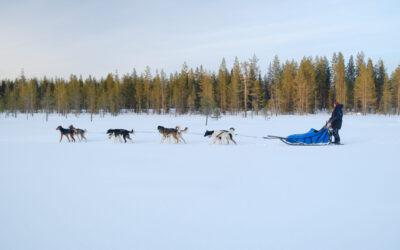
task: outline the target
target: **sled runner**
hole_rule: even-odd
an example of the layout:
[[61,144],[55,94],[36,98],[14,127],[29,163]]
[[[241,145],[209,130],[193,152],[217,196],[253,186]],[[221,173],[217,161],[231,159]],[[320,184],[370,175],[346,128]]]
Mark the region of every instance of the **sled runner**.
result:
[[307,133],[301,134],[297,134],[289,135],[288,137],[284,137],[269,135],[266,137],[263,138],[265,139],[278,139],[285,143],[289,145],[311,146],[331,145],[329,144],[333,145],[335,144],[331,144],[331,136],[328,129],[326,125],[324,127],[319,130],[311,129]]

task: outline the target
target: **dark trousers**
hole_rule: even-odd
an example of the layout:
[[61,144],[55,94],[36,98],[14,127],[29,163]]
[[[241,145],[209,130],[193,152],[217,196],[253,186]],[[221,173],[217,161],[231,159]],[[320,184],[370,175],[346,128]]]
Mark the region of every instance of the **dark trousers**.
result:
[[334,128],[332,133],[334,137],[335,140],[334,143],[340,143],[340,139],[339,132],[338,133],[339,129],[338,128]]

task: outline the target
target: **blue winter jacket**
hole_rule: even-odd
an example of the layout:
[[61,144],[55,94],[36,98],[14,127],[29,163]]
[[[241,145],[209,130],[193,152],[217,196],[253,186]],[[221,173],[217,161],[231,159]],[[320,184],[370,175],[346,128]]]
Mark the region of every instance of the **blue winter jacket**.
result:
[[338,104],[333,111],[330,120],[329,118],[329,122],[332,124],[332,128],[342,129],[341,128],[342,124],[343,110],[342,112],[343,106],[342,104]]

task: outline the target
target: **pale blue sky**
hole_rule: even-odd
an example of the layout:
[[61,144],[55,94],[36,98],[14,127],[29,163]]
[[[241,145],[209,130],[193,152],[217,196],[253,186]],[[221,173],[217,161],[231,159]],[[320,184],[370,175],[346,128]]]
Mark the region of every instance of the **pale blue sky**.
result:
[[207,69],[217,70],[224,56],[230,69],[236,55],[241,60],[247,60],[255,54],[259,59],[260,68],[264,74],[268,65],[277,54],[281,61],[293,58],[299,62],[303,56],[327,56],[330,60],[334,51],[340,51],[344,54],[347,62],[348,57],[362,51],[376,63],[379,58],[383,59],[390,74],[400,63],[400,1],[347,1],[343,0],[323,1],[294,1],[290,0],[270,1],[225,1],[213,0],[191,1],[101,1],[54,1],[42,0],[34,1],[0,0],[0,79],[17,77],[23,68],[27,77],[58,76],[67,77],[71,74],[100,77],[117,70],[121,75],[130,72],[135,68],[142,73],[147,65],[154,71],[163,68],[167,73],[179,71],[186,60],[190,68],[202,65]]

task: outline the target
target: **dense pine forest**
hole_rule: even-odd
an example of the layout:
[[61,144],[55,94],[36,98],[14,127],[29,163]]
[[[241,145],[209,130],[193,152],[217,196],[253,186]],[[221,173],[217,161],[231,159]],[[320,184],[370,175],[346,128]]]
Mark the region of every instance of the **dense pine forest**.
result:
[[228,69],[224,58],[217,72],[208,71],[201,66],[194,69],[190,68],[184,63],[181,70],[168,76],[161,70],[152,74],[149,67],[142,73],[133,72],[123,75],[109,73],[105,78],[89,77],[85,79],[72,75],[67,79],[58,78],[26,79],[23,72],[16,80],[2,79],[0,87],[0,112],[15,116],[20,112],[32,115],[40,111],[47,114],[55,112],[65,115],[71,113],[78,114],[82,112],[93,114],[104,114],[109,113],[113,115],[128,111],[139,113],[164,113],[185,114],[189,113],[216,114],[242,114],[246,116],[250,112],[255,115],[264,114],[308,114],[331,109],[333,101],[337,101],[344,104],[346,112],[400,114],[400,66],[389,75],[382,60],[375,63],[370,59],[366,59],[362,52],[345,62],[343,54],[335,52],[330,60],[325,57],[304,57],[299,63],[293,60],[281,62],[277,56],[264,72],[259,68],[256,56],[247,61],[240,62],[236,57],[232,68]]

